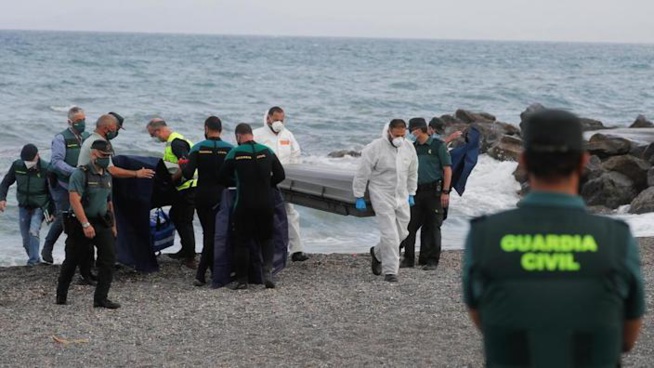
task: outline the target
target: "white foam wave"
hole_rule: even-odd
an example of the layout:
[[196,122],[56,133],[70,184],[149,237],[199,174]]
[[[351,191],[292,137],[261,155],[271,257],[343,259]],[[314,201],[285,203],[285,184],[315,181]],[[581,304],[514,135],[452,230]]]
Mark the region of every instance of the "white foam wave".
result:
[[75,106],[76,105],[71,105],[67,106],[49,106],[50,110],[57,112],[65,112],[67,113],[70,109],[71,108]]

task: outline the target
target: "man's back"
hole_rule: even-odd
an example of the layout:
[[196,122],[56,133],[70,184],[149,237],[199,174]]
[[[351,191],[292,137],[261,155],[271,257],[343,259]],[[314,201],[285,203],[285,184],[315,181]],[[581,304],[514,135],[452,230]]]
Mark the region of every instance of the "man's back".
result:
[[226,182],[224,176],[233,174],[237,189],[237,196],[234,207],[248,209],[269,208],[273,208],[273,198],[271,192],[271,188],[281,182],[285,177],[284,171],[279,161],[272,151],[266,146],[250,141],[232,149],[227,156],[221,170],[222,182]]
[[534,193],[525,198],[519,209],[473,220],[466,248],[464,275],[464,299],[469,306],[479,311],[484,339],[488,366],[544,366],[548,367],[585,366],[617,366],[622,349],[622,332],[624,321],[639,318],[644,313],[643,290],[635,241],[623,222],[588,214],[580,197],[558,194]]

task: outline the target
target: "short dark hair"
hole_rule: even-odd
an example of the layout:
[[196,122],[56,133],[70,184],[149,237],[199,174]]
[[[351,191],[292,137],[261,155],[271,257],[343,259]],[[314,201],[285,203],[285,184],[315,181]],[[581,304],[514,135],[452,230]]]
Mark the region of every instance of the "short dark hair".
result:
[[284,111],[281,107],[277,106],[272,106],[268,111],[268,116],[272,116],[275,113],[284,113]]
[[240,123],[236,126],[235,130],[235,134],[251,134],[253,133],[252,129],[250,125],[246,123]]
[[552,152],[542,153],[525,150],[524,156],[527,172],[532,174],[537,178],[543,180],[563,178],[570,176],[574,171],[578,169],[583,156],[583,152]]
[[389,130],[397,128],[406,128],[407,126],[405,121],[401,119],[394,119],[390,121],[389,126]]
[[438,132],[443,132],[445,129],[445,122],[441,119],[437,117],[433,117],[429,122],[428,126],[432,128],[434,130]]
[[222,123],[220,119],[216,116],[209,116],[205,121],[205,127],[209,128],[208,129],[208,130],[218,132],[222,132]]

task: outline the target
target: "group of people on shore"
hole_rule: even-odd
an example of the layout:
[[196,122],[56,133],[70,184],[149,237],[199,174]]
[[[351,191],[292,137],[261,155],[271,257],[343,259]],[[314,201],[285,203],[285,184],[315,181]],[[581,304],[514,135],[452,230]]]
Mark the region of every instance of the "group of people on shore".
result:
[[[578,192],[580,177],[590,157],[584,148],[581,120],[570,112],[548,109],[530,114],[523,123],[523,150],[519,162],[528,174],[531,192],[512,210],[473,219],[464,250],[462,284],[463,298],[473,322],[483,333],[487,366],[620,366],[621,352],[632,350],[638,336],[645,311],[645,297],[637,245],[627,225],[622,221],[589,214]],[[145,126],[151,137],[166,144],[163,158],[175,182],[178,195],[171,208],[171,216],[182,239],[182,250],[170,256],[197,270],[194,284],[205,285],[205,272],[212,267],[214,222],[221,191],[234,185],[237,189],[233,218],[235,284],[232,289],[248,289],[249,243],[259,244],[263,258],[263,280],[266,288],[274,288],[272,235],[275,186],[285,179],[284,165],[300,162],[300,148],[292,133],[284,127],[284,111],[276,106],[267,111],[264,126],[254,130],[245,122],[235,126],[236,148],[221,139],[222,121],[213,115],[204,122],[205,140],[194,145],[160,119],[153,119]],[[117,234],[112,201],[112,177],[150,179],[156,174],[151,169],[128,170],[112,166],[113,149],[110,143],[122,126],[123,118],[114,112],[99,117],[93,135],[85,132],[85,111],[75,106],[68,113],[69,127],[53,139],[51,163],[40,160],[36,146],[27,143],[0,185],[0,211],[5,210],[7,189],[16,181],[21,230],[31,266],[39,262],[39,230],[43,219],[54,220],[41,255],[44,263],[52,263],[52,245],[64,228],[67,234],[65,254],[57,288],[56,304],[66,304],[68,288],[78,266],[84,282],[96,285],[93,306],[114,309],[121,306],[107,298],[115,262],[114,240]],[[415,267],[415,235],[422,228],[419,262],[425,270],[436,270],[440,256],[440,231],[452,185],[452,168],[446,142],[461,135],[460,131],[442,141],[442,121],[413,118],[407,122],[395,118],[385,128],[382,135],[364,148],[353,183],[356,209],[367,210],[366,191],[374,210],[381,235],[380,243],[370,249],[372,272],[390,282],[398,282],[399,267]],[[307,260],[301,245],[297,212],[287,203],[292,261]],[[192,222],[196,209],[205,234],[200,264],[196,266]],[[91,271],[94,259],[92,244],[97,248],[97,277]]]

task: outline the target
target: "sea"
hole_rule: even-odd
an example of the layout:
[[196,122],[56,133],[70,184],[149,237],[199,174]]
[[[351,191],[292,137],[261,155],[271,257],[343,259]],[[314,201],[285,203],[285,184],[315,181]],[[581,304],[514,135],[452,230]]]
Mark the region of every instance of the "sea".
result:
[[[49,159],[51,138],[66,127],[66,111],[75,104],[85,109],[90,129],[99,116],[113,110],[125,117],[125,128],[113,142],[117,153],[161,156],[164,147],[150,139],[144,127],[151,117],[161,116],[176,130],[195,142],[203,138],[203,121],[210,115],[217,115],[224,121],[224,138],[234,143],[233,128],[242,121],[260,127],[265,109],[279,104],[287,113],[287,126],[301,143],[303,159],[318,166],[356,167],[356,157],[329,158],[327,153],[338,150],[359,150],[380,135],[383,125],[393,118],[429,117],[455,113],[456,108],[489,112],[505,123],[519,124],[519,114],[532,102],[571,110],[582,116],[598,119],[610,127],[628,127],[640,113],[654,119],[654,44],[568,43],[287,37],[18,31],[0,31],[0,177],[4,175],[24,144],[36,143],[43,158]],[[449,217],[442,227],[444,249],[462,249],[470,218],[516,207],[518,186],[511,175],[517,164],[498,161],[483,155],[471,175],[464,196],[452,195]],[[350,218],[299,207],[305,251],[312,253],[361,253],[379,241],[374,218]],[[27,259],[19,232],[14,185],[9,193],[7,210],[0,214],[0,266],[23,265]],[[612,216],[627,220],[636,236],[654,236],[654,214],[628,215],[625,206]],[[64,236],[55,244],[55,262],[63,261]],[[197,251],[201,249],[201,227],[196,219]],[[41,232],[42,243],[48,228],[44,225]]]

